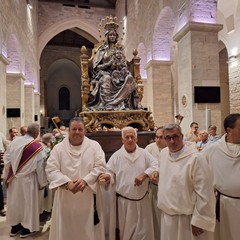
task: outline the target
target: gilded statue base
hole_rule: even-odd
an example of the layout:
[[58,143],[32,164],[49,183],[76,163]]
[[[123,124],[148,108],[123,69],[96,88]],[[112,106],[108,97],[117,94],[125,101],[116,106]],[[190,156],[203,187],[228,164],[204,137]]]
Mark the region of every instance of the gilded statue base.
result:
[[144,110],[120,110],[118,111],[85,111],[80,113],[80,116],[83,118],[87,132],[94,132],[106,130],[106,131],[113,130],[119,130],[127,126],[131,126],[138,129],[140,131],[145,131],[154,130],[154,124],[152,116],[150,111]]

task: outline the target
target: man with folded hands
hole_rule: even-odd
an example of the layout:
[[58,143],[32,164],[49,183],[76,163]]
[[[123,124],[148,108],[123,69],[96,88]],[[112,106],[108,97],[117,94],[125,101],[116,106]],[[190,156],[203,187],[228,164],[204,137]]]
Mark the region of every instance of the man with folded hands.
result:
[[104,231],[103,214],[103,210],[101,198],[100,189],[98,182],[98,176],[106,171],[105,165],[105,155],[99,143],[86,137],[85,135],[86,131],[83,120],[78,117],[74,117],[69,124],[69,133],[63,140],[63,141],[54,146],[48,159],[46,169],[47,176],[50,183],[49,188],[55,190],[54,200],[52,213],[52,217],[49,240],[105,240]]

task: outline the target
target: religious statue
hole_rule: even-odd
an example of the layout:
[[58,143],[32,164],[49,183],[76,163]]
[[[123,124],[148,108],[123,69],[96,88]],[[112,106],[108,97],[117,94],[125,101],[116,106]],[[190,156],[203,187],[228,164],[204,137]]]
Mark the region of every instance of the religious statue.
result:
[[142,108],[139,99],[137,88],[137,83],[128,69],[127,61],[125,57],[123,45],[119,41],[119,36],[117,30],[119,26],[116,21],[116,19],[110,16],[108,18],[104,28],[106,30],[105,35],[105,39],[95,46],[92,53],[92,57],[89,59],[90,67],[90,82],[92,89],[89,96],[89,101],[87,106],[87,110],[99,111],[110,110],[133,110]]
[[124,52],[124,47],[120,42],[121,31],[118,35],[118,30],[119,26],[116,17],[108,16],[101,20],[101,25],[98,32],[104,31],[103,35],[104,39],[94,46],[91,57],[89,58],[86,47],[82,46],[80,58],[81,63],[82,97],[82,111],[80,115],[84,120],[85,125],[88,132],[101,132],[106,130],[110,131],[112,130],[121,129],[126,126],[131,126],[136,128],[140,131],[144,131],[153,130],[154,126],[154,122],[151,117],[151,112],[142,107],[141,103],[143,96],[143,85],[140,73],[140,59],[137,55],[138,53],[136,49],[132,51],[133,57],[131,61],[127,61]]

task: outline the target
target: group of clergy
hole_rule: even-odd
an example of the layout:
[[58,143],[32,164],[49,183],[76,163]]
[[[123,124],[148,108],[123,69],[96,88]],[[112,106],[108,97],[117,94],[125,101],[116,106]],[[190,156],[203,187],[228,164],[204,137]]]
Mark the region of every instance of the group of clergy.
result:
[[113,154],[106,164],[105,155],[99,143],[86,137],[86,132],[83,119],[76,117],[70,121],[68,135],[52,149],[45,166],[42,148],[36,140],[40,128],[35,124],[31,124],[26,135],[13,140],[4,156],[4,175],[7,185],[7,222],[11,227],[10,236],[27,237],[39,230],[39,190],[49,185],[49,189],[54,191],[54,197],[49,240],[102,240],[106,239],[115,240],[196,240],[238,240],[240,233],[238,226],[240,218],[240,184],[237,180],[240,167],[240,114],[231,114],[224,119],[225,133],[219,141],[206,147],[200,153],[193,144],[184,141],[184,136],[179,125],[175,124],[167,124],[155,131],[155,142],[149,145],[144,149],[137,145],[137,130],[131,127],[125,127],[121,130],[123,146]]

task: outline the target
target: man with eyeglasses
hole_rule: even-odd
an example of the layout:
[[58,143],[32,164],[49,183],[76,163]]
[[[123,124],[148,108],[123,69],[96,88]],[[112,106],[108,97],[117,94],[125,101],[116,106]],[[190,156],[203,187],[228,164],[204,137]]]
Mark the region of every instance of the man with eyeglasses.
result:
[[[158,187],[156,183],[150,182],[149,189],[149,195],[151,200],[152,206],[153,217],[154,231],[154,235],[156,240],[160,240],[160,234],[161,220],[160,222],[161,215],[160,210],[157,206],[157,197]],[[163,133],[162,131],[163,127],[161,126],[162,127],[158,127],[155,132],[155,141],[146,146],[146,150],[156,158],[159,160],[159,158],[161,150],[167,146],[166,143],[165,139],[163,137]]]
[[[202,240],[209,240],[215,228],[215,197],[213,189],[211,185],[212,181],[209,167],[207,163],[195,148],[194,148],[183,143],[183,135],[180,126],[176,124],[168,124],[163,127],[163,136],[166,141],[167,147],[162,150],[160,154],[158,193],[158,206],[161,210],[161,239],[175,240],[178,239],[191,240],[195,239]],[[153,176],[153,180],[156,180],[157,174]]]

